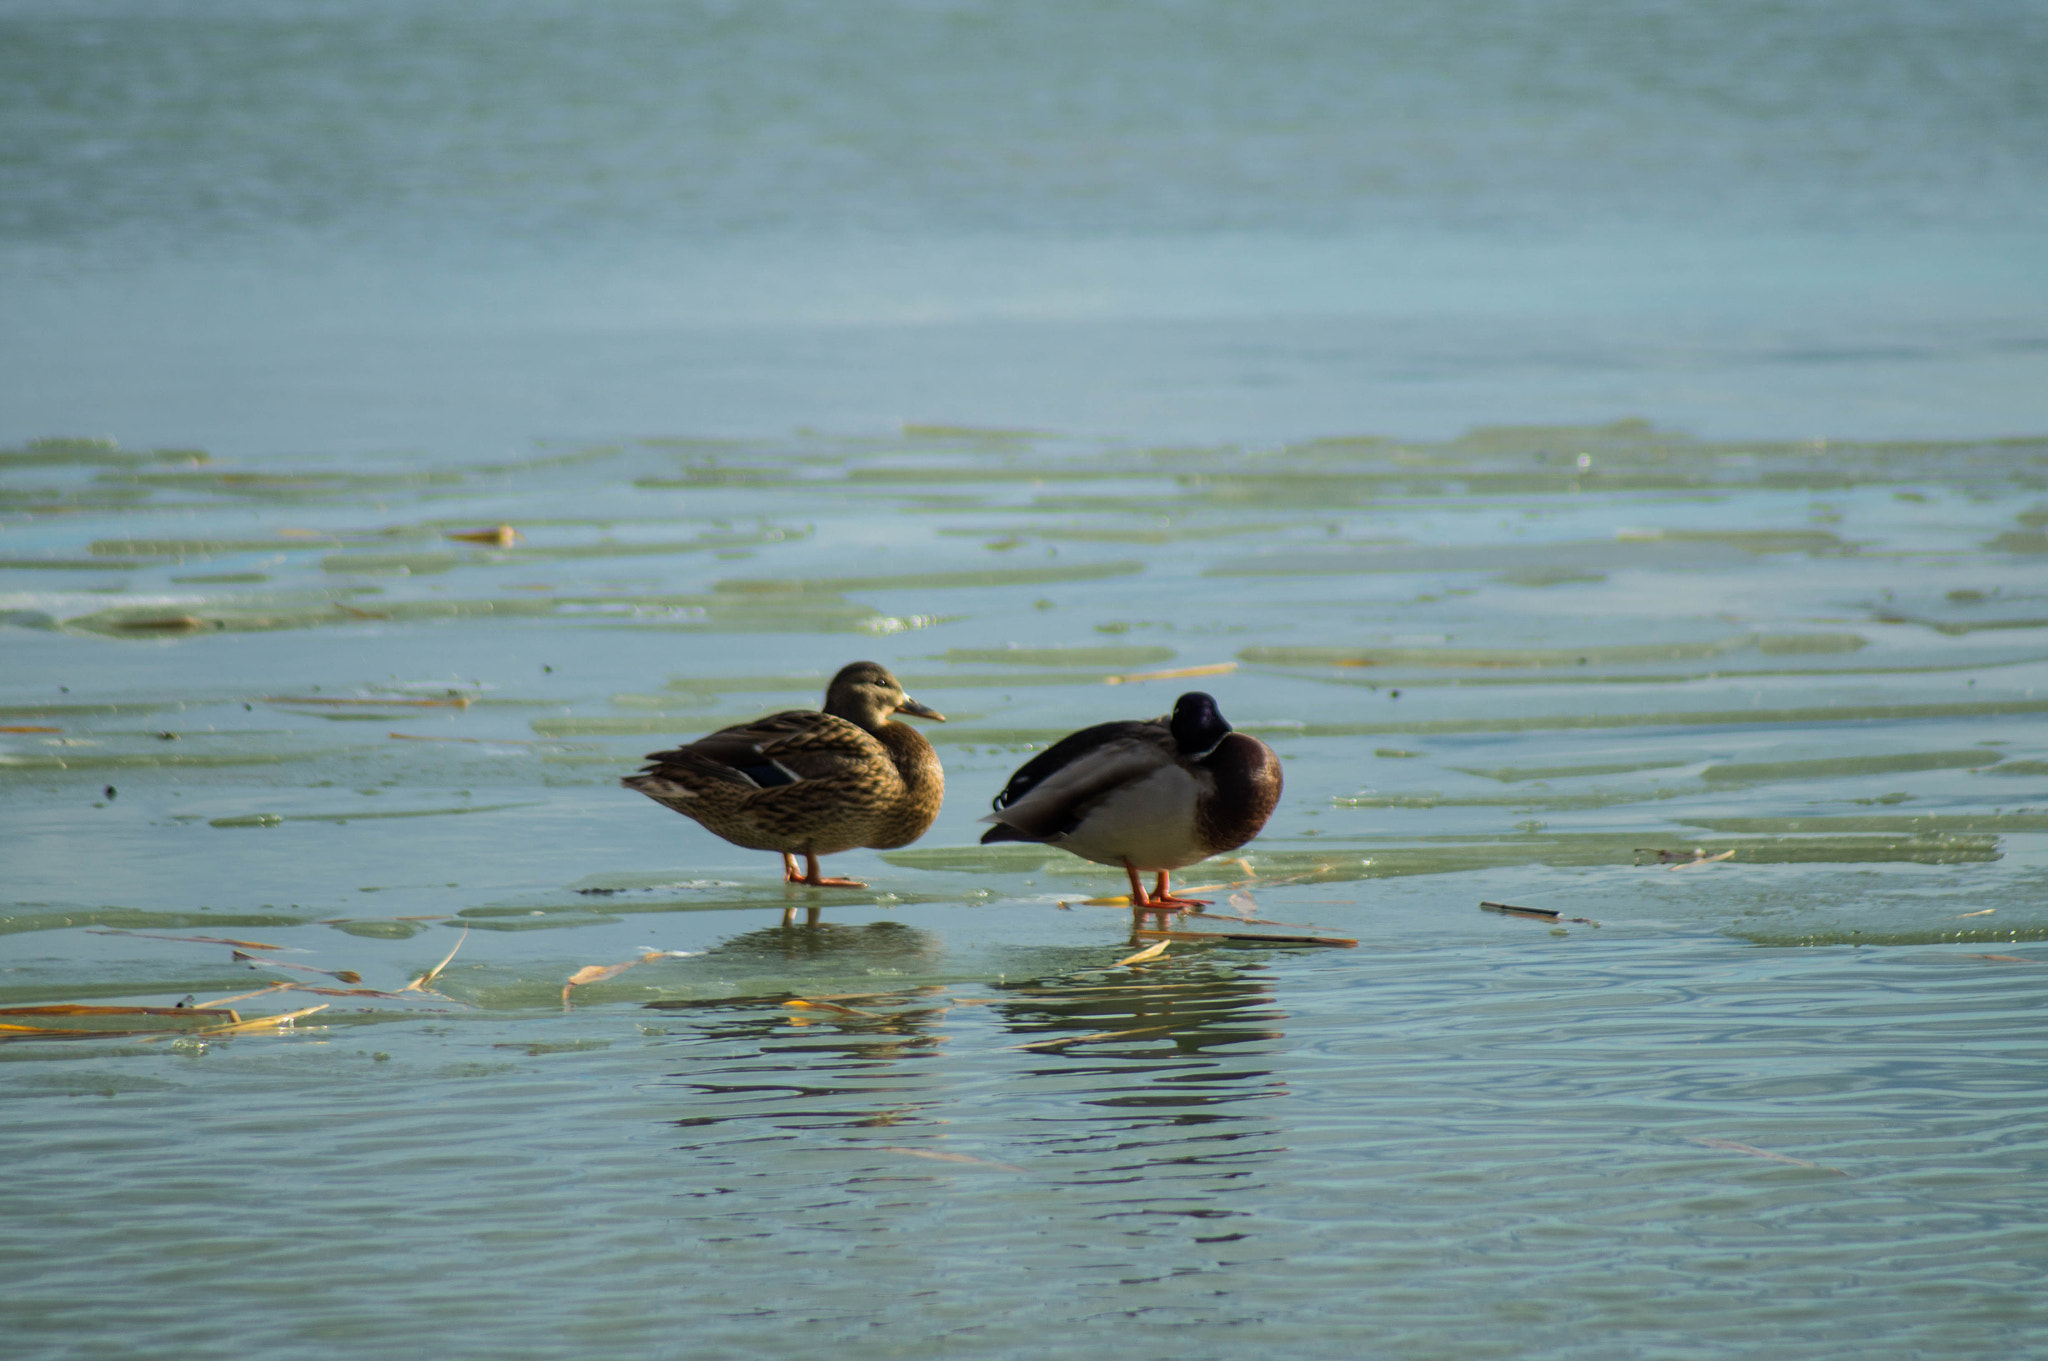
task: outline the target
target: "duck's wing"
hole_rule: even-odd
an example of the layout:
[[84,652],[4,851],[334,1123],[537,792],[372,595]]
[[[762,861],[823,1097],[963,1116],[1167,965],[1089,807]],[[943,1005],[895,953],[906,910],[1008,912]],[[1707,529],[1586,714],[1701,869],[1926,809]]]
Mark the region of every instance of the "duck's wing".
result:
[[772,788],[810,780],[827,780],[869,767],[878,759],[888,763],[887,752],[876,739],[851,722],[819,711],[787,711],[718,731],[676,750],[648,754],[650,772],[681,769],[759,788]]
[[1121,744],[1157,745],[1171,758],[1173,748],[1170,731],[1165,723],[1155,720],[1106,722],[1072,733],[1019,768],[993,800],[993,807],[1000,811],[1016,804],[1040,785],[1071,766]]
[[980,820],[997,824],[982,840],[1045,839],[1071,829],[1094,803],[1117,788],[1142,779],[1176,761],[1176,749],[1167,725],[1154,721],[1125,721],[1101,724],[1070,735],[1019,769],[995,800],[996,811]]

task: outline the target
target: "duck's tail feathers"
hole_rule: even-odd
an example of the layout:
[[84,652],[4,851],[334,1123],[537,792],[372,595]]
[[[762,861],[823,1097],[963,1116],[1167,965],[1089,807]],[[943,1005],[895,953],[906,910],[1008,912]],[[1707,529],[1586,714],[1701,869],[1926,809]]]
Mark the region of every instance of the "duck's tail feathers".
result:
[[649,780],[685,788],[695,786],[698,791],[719,786],[731,786],[750,791],[771,784],[793,783],[796,777],[778,764],[767,761],[759,771],[739,768],[689,748],[651,754],[648,766],[628,780]]
[[657,775],[639,774],[620,778],[620,783],[624,786],[638,791],[658,801],[671,804],[681,801],[696,800],[700,795],[686,786]]

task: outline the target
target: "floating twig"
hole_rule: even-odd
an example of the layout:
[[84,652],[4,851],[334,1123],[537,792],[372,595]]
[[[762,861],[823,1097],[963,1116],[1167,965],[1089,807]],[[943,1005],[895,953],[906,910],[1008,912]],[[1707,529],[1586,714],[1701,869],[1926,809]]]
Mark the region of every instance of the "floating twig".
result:
[[223,1007],[231,1003],[247,1000],[272,994],[280,991],[291,990],[298,986],[288,981],[275,981],[263,988],[205,1003],[195,1004],[199,1009]]
[[327,1009],[332,1004],[322,1003],[317,1005],[278,1015],[241,1020],[228,1024],[189,1030],[157,1032],[144,1037],[141,1043],[150,1043],[173,1035],[210,1038],[289,1028],[297,1019]]
[[[1268,933],[1220,932],[1147,929],[1134,930],[1133,935],[1137,938],[1190,943],[1221,942],[1239,945],[1299,945],[1354,949],[1358,944],[1357,939],[1333,936],[1272,934]],[[1260,925],[1277,925],[1261,921]]]
[[125,936],[188,943],[201,943],[262,950],[280,950],[297,948],[267,943],[228,938],[205,936],[185,936],[133,931],[115,928],[87,928],[89,934]]
[[113,621],[113,626],[120,629],[138,631],[187,631],[205,627],[205,620],[189,614],[174,615],[122,619]]
[[10,1024],[0,1024],[0,1041],[68,1038],[106,1037],[127,1037],[141,1032]]
[[1226,674],[1233,672],[1239,667],[1236,661],[1183,668],[1106,676],[1103,682],[1109,685]]
[[1253,916],[1221,914],[1197,910],[1185,913],[1184,920],[1204,922],[1238,922],[1246,924],[1310,931],[1317,929],[1313,924],[1291,923]]
[[1158,958],[1166,953],[1171,940],[1160,940],[1154,944],[1115,962],[1111,967],[1123,967]]
[[1780,1163],[1810,1169],[1827,1171],[1839,1175],[1847,1175],[1839,1169],[1758,1148],[1741,1142],[1717,1138],[1701,1137],[1692,1137],[1691,1141],[1705,1147],[1730,1151]]
[[301,991],[324,996],[359,997],[371,997],[396,1000],[402,998],[404,994],[367,988],[355,988],[339,989],[307,984],[293,983],[287,985],[290,990]]
[[448,540],[502,547],[510,547],[519,542],[522,536],[510,525],[503,524],[487,529],[474,531],[449,533],[445,535]]
[[1026,1170],[1010,1164],[959,1154],[886,1145],[882,1151],[908,1156],[953,1163],[976,1165],[1013,1172],[1022,1172]]
[[642,954],[634,959],[611,965],[591,965],[580,969],[565,982],[561,995],[564,1008],[569,1008],[571,991],[576,987],[607,980],[643,963],[667,957],[685,957],[691,953],[682,951],[650,951]]
[[[1317,928],[1311,924],[1283,922],[1260,917],[1207,912],[1198,908],[1182,914],[1183,920],[1205,922],[1238,922],[1246,924],[1314,932]],[[1067,911],[1076,906],[1096,906],[1130,908],[1129,895],[1116,895],[1107,897],[1081,900],[1077,903],[1062,902],[1057,905]],[[1178,890],[1182,892],[1211,891],[1218,886]],[[1208,933],[1185,932],[1180,934],[1192,937]]]
[[1010,1046],[1014,1049],[1029,1050],[1044,1049],[1074,1044],[1170,1032],[1175,1028],[1174,1023],[1131,1029],[1051,1038]]
[[[1686,851],[1674,851],[1656,848],[1635,848],[1633,854],[1638,857],[1649,855],[1655,856],[1657,863],[1674,870],[1697,864],[1721,862],[1733,858],[1736,853],[1735,847],[1711,856],[1702,848],[1696,847]],[[1643,864],[1639,857],[1637,865]]]
[[295,1011],[272,1016],[241,1020],[227,1025],[202,1029],[191,1033],[195,1035],[209,1036],[248,1033],[290,1027],[297,1019],[328,1009],[331,1004],[322,1003]]
[[1557,921],[1561,914],[1560,910],[1533,908],[1494,902],[1483,901],[1479,904],[1482,909],[1498,913],[1551,921]]
[[865,1018],[881,1019],[882,1013],[849,1007],[820,999],[791,998],[781,1002],[782,1006],[791,1008],[824,1010],[840,1014]]
[[432,969],[402,988],[400,992],[425,991],[427,986],[446,968],[466,941],[470,928],[465,925],[462,935],[444,959]]
[[30,1006],[0,1007],[0,1016],[76,1016],[101,1015],[195,1016],[224,1018],[231,1022],[240,1020],[239,1015],[232,1010],[221,1008],[116,1006],[68,1004],[48,1004]]
[[1538,908],[1491,902],[1481,902],[1480,907],[1485,910],[1555,923],[1561,921],[1596,927],[1602,925],[1597,920],[1581,917],[1561,917],[1561,910]]
[[232,951],[233,959],[238,962],[247,962],[332,977],[343,983],[356,984],[362,981],[361,973],[351,970],[330,971],[311,966],[284,962],[236,949]]

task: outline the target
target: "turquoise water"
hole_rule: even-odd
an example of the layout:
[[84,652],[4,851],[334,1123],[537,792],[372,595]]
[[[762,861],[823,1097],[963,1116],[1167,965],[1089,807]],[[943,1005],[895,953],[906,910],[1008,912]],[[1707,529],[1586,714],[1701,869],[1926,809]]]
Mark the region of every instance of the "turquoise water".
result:
[[[0,1316],[22,1355],[561,1356],[2012,1357],[2042,1349],[2048,869],[2048,349],[2043,337],[2042,16],[2031,6],[1213,6],[348,4],[0,8],[0,272],[10,304],[0,322],[0,1008],[231,1001],[245,1032],[164,1015],[0,1016],[91,1035],[0,1034]],[[976,845],[985,802],[1032,750],[1085,723],[1156,714],[1197,686],[1283,757],[1287,796],[1243,855],[1187,870],[1231,929],[1355,939],[1351,949],[1183,941],[1136,963],[1118,875],[1038,847]],[[616,784],[646,750],[819,695],[833,669],[869,656],[939,710],[948,804],[916,846],[829,860],[868,889],[811,891]]]

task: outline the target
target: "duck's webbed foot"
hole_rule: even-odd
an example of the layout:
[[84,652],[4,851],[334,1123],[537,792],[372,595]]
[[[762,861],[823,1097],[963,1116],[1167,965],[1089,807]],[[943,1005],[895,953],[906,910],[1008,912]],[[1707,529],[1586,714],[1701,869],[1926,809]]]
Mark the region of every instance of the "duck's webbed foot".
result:
[[[804,868],[800,869],[793,854],[784,853],[784,883],[813,887],[866,888],[865,883],[857,880],[823,876],[815,855],[806,855]],[[785,927],[795,926],[798,904],[791,903],[785,906],[781,924]],[[821,919],[821,908],[817,905],[806,905],[806,925],[817,926]]]
[[801,882],[808,886],[819,887],[866,888],[866,884],[862,881],[845,878],[823,877],[816,855],[806,853],[807,872],[796,882]]
[[1127,864],[1126,868],[1131,888],[1130,900],[1134,916],[1134,929],[1144,930],[1148,916],[1156,919],[1155,929],[1163,931],[1170,929],[1170,917],[1191,907],[1207,906],[1207,900],[1182,899],[1172,896],[1168,887],[1168,873],[1164,871],[1158,873],[1155,890],[1148,894],[1136,869]]
[[1150,904],[1155,908],[1164,907],[1183,912],[1190,907],[1205,907],[1211,904],[1211,900],[1204,900],[1179,897],[1171,892],[1169,882],[1169,872],[1160,870],[1157,875],[1155,887],[1149,897]]

